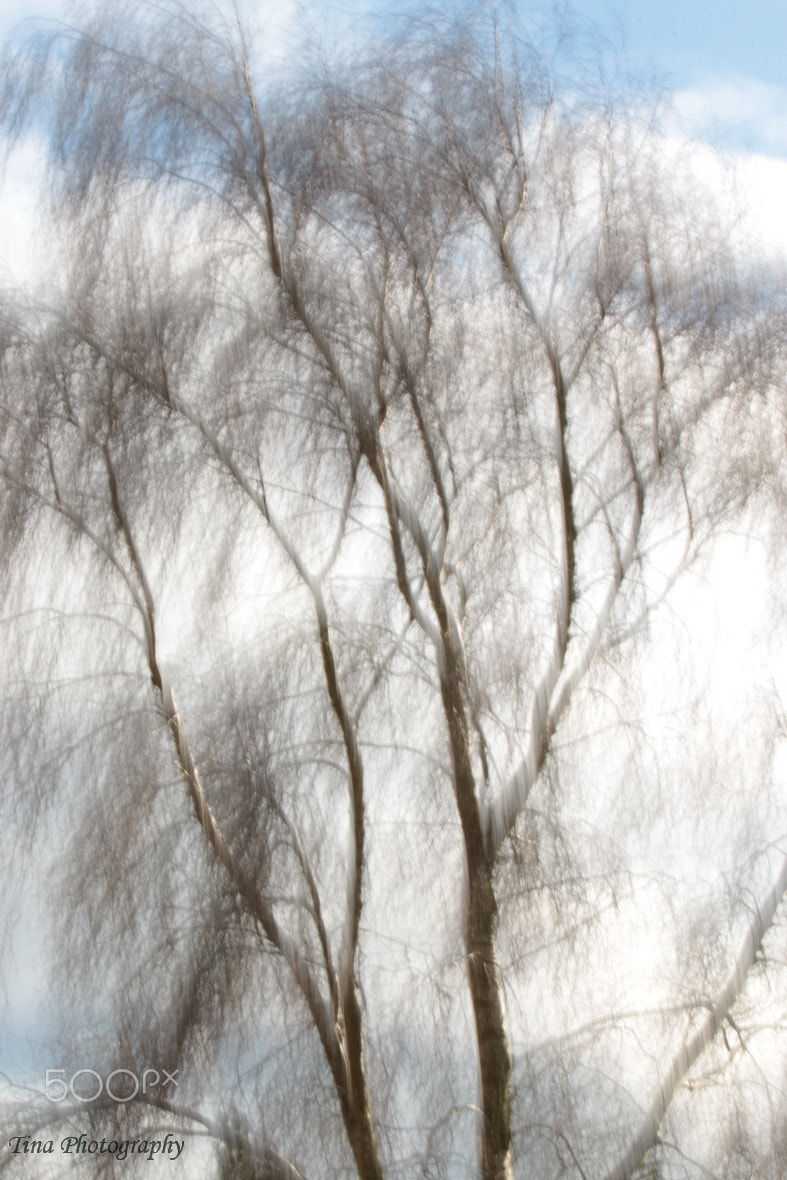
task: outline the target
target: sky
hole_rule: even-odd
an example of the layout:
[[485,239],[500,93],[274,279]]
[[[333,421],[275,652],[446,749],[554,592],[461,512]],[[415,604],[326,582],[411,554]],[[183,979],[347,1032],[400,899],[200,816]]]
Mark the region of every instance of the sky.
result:
[[[629,0],[624,4],[601,0],[574,0],[559,7],[584,21],[593,22],[616,43],[622,43],[633,67],[651,73],[677,96],[678,103],[696,114],[705,100],[703,114],[715,136],[727,146],[777,154],[787,158],[787,72],[785,66],[787,43],[787,3],[783,0],[751,0],[745,5],[739,0]],[[66,0],[0,0],[0,36],[25,17],[62,14],[68,7]],[[384,11],[389,5],[383,0],[304,0],[303,9],[342,20],[365,11]],[[260,11],[283,12],[298,22],[302,6],[292,0],[262,0]],[[543,11],[548,6],[541,0],[533,7]]]
[[584,19],[594,22],[615,42],[622,45],[632,69],[654,79],[670,93],[675,116],[673,128],[701,143],[711,143],[736,167],[742,205],[749,211],[752,229],[766,247],[787,254],[787,9],[787,0],[659,0],[630,0],[624,5],[601,0],[574,0],[573,10]]
[[718,77],[756,78],[765,83],[778,86],[785,84],[784,52],[787,39],[787,6],[783,0],[751,0],[745,5],[738,0],[629,0],[625,7],[612,5],[606,0],[574,0],[575,11],[610,28],[621,20],[629,50],[643,62],[651,61],[673,86],[694,85],[703,79]]
[[[636,73],[650,77],[672,95],[674,130],[720,148],[738,167],[742,195],[764,240],[787,251],[787,121],[787,0],[697,0],[630,0],[624,5],[602,0],[576,0],[561,8],[581,24],[592,24],[615,45],[623,47],[626,62]],[[0,278],[23,279],[30,263],[37,163],[33,148],[18,151],[6,165],[0,196]],[[386,11],[383,0],[281,0],[271,0],[259,10],[271,12],[280,26],[299,22],[304,9],[332,27],[370,11]],[[0,0],[0,39],[20,20],[38,15],[57,16],[68,10],[66,0]],[[541,0],[535,7],[543,12],[548,6]]]
[[753,0],[745,5],[736,0],[629,0],[624,11],[603,0],[576,0],[574,10],[621,38],[634,66],[651,71],[675,96],[676,106],[685,116],[691,129],[697,130],[727,149],[761,152],[787,158],[787,72],[785,68],[787,41],[787,4],[782,0]]

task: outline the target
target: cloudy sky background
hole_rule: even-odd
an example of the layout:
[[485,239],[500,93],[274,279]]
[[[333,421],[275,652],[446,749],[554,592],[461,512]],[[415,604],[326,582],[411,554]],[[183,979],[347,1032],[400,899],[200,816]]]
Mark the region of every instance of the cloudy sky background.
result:
[[[626,64],[635,72],[649,78],[672,94],[675,117],[670,130],[714,145],[738,166],[743,198],[765,238],[787,248],[784,210],[787,205],[787,76],[784,65],[787,42],[787,4],[782,0],[752,0],[745,6],[738,0],[637,0],[615,4],[605,0],[576,0],[559,8],[567,25],[596,26],[601,37],[623,48]],[[34,210],[36,152],[30,145],[16,152],[5,168],[0,223],[0,276],[22,278],[29,268]],[[335,33],[343,24],[354,25],[364,14],[397,11],[402,7],[387,0],[286,0],[245,0],[246,7],[261,14],[271,43],[286,51],[289,29],[294,30],[310,19]],[[4,38],[19,21],[36,16],[59,17],[78,9],[62,0],[0,0],[0,37]],[[549,12],[548,3],[529,4],[532,11]],[[417,0],[407,0],[407,8],[418,9]]]
[[[575,0],[573,11],[580,24],[597,22],[600,33],[624,48],[628,65],[635,72],[651,78],[672,94],[674,114],[665,130],[688,139],[700,165],[721,184],[730,182],[730,164],[736,169],[739,192],[766,249],[787,252],[787,86],[783,66],[787,44],[787,3],[783,0],[751,0],[745,11],[737,0],[629,0],[624,10],[601,0]],[[40,160],[34,141],[21,144],[6,162],[0,192],[0,288],[28,280],[35,271],[34,258],[45,256],[36,209]],[[333,32],[369,13],[392,11],[382,0],[348,0],[344,3],[310,0],[303,7],[294,0],[272,0],[258,11],[271,12],[270,40],[283,52],[305,16]],[[29,947],[30,965],[25,969],[25,938],[17,949],[19,968],[13,975],[10,997],[21,1035],[26,1017],[33,1021],[36,970]],[[62,17],[68,7],[59,0],[0,0],[0,37],[5,38],[18,21],[34,16]],[[729,569],[720,581],[729,587],[729,601],[724,604],[729,618],[745,616],[742,582],[732,571],[741,554],[727,553]],[[751,629],[741,629],[739,638],[728,642],[729,679],[740,678],[742,666],[751,661]],[[709,144],[721,151],[723,164],[715,162]]]

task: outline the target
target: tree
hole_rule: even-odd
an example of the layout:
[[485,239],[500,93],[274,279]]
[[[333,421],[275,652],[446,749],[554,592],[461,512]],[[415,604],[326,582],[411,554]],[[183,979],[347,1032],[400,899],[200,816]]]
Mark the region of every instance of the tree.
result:
[[[777,526],[784,422],[777,292],[767,269],[742,263],[724,222],[680,153],[609,91],[562,79],[508,21],[412,20],[348,65],[312,62],[309,78],[260,83],[250,43],[237,17],[164,0],[38,35],[8,60],[4,122],[17,135],[33,121],[49,142],[62,260],[44,295],[6,302],[2,420],[7,623],[6,788],[15,808],[17,849],[29,848],[45,816],[63,836],[56,905],[68,929],[56,976],[91,1001],[89,1026],[61,1017],[71,1070],[179,1075],[178,1088],[86,1102],[25,1106],[32,1133],[70,1118],[99,1139],[151,1139],[153,1125],[207,1134],[222,1176],[521,1176],[659,1174],[687,1154],[690,1131],[668,1159],[667,1117],[679,1088],[736,1020],[787,883],[772,782],[779,710],[762,694],[738,716],[740,746],[718,734],[722,706],[708,685],[684,590],[731,531]],[[652,940],[662,976],[632,989],[619,941],[642,954]],[[784,1104],[772,1114],[774,1144],[783,1132]]]

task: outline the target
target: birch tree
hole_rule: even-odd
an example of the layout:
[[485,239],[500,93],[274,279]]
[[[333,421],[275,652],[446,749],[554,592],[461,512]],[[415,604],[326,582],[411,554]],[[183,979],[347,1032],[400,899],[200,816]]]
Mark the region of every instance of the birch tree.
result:
[[[738,1021],[787,885],[777,769],[779,702],[763,688],[739,713],[731,736],[686,597],[732,532],[762,538],[778,527],[784,435],[779,295],[769,270],[746,259],[688,158],[620,95],[561,76],[507,21],[412,21],[352,56],[266,80],[237,14],[167,2],[96,10],[84,26],[43,30],[8,53],[3,113],[10,135],[35,130],[48,141],[57,261],[43,291],[7,299],[2,396],[5,576],[4,791],[20,855],[48,824],[58,835],[55,954],[64,1073],[161,1070],[179,1083],[121,1102],[72,1092],[63,1105],[25,1099],[14,1116],[25,1133],[60,1139],[66,1117],[95,1138],[134,1139],[161,1125],[213,1143],[216,1174],[231,1176],[483,1177],[683,1175],[692,1135],[670,1139],[675,1098],[701,1089],[702,1069],[732,1036],[757,1057]],[[770,1100],[772,1143],[783,1133],[784,1104],[767,1066],[757,1083]],[[713,1170],[717,1113],[701,1150]],[[5,1149],[0,1167],[24,1169],[25,1156]]]

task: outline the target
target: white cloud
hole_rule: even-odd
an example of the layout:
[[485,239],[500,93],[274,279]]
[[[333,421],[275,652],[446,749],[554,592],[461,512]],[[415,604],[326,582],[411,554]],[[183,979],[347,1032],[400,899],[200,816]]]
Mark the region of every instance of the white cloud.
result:
[[689,133],[713,140],[721,146],[733,149],[746,149],[787,157],[787,87],[769,84],[755,78],[733,77],[724,80],[720,79],[678,91],[674,97],[675,110]]
[[693,171],[718,197],[722,214],[729,218],[731,239],[741,255],[752,260],[756,257],[787,257],[787,157],[740,151],[720,153],[701,139],[683,140],[684,151],[688,148],[692,155]]
[[787,256],[787,158],[775,158],[761,153],[739,158],[739,174],[742,201],[749,214],[750,229],[755,241],[764,252],[772,252],[775,247]]
[[674,93],[670,113],[662,124],[667,147],[684,159],[688,150],[692,161],[692,171],[720,197],[732,220],[737,223],[734,239],[747,254],[751,251],[787,255],[787,87],[771,85],[752,78],[735,77],[685,89]]
[[40,234],[40,214],[43,171],[43,152],[40,146],[31,136],[10,152],[4,167],[0,192],[2,211],[0,218],[0,287],[29,282],[35,275],[42,257]]

